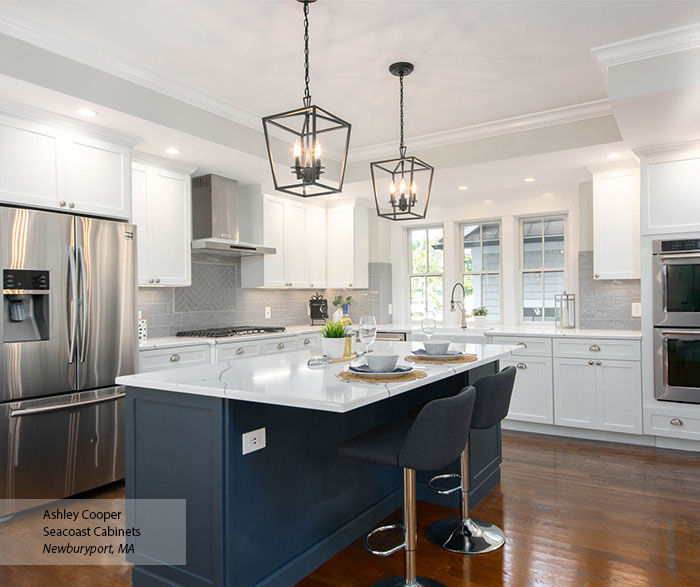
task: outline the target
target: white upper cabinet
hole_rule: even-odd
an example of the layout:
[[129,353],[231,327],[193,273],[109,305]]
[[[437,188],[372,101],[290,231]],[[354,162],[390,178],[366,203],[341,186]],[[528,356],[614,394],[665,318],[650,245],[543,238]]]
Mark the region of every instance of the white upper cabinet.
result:
[[263,195],[263,245],[276,248],[276,254],[243,257],[241,263],[241,287],[298,288],[325,287],[326,278],[326,210],[307,203],[300,199],[290,199],[267,195]]
[[326,233],[327,214],[325,209],[311,206],[308,210],[307,219],[307,237],[306,237],[309,278],[309,287],[314,288],[326,288],[326,268],[327,256]]
[[130,149],[88,137],[71,134],[65,137],[66,177],[66,192],[65,197],[69,209],[78,213],[126,219],[130,217]]
[[594,278],[603,280],[608,279],[638,279],[640,275],[640,191],[639,168],[635,166],[625,168],[621,168],[593,173],[594,259]]
[[643,159],[642,166],[642,233],[648,235],[696,231],[700,230],[700,155],[685,152],[650,156]]
[[0,202],[21,206],[26,206],[127,220],[131,214],[130,171],[130,147],[125,145],[66,130],[56,126],[9,115],[0,115]]
[[133,210],[132,222],[137,225],[139,275],[138,279],[139,285],[150,285],[187,286],[191,285],[191,180],[189,175],[134,162],[132,174]]
[[369,242],[368,209],[354,205],[348,206],[331,207],[327,211],[327,288],[368,288],[368,282]]

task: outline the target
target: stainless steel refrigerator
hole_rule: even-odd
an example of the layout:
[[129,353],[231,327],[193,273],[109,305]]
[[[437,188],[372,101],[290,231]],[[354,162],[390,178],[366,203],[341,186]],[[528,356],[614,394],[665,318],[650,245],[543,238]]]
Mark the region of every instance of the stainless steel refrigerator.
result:
[[[0,499],[55,499],[79,493],[124,477],[124,389],[114,385],[116,376],[134,373],[137,367],[136,266],[136,231],[133,225],[90,218],[0,206],[0,267],[3,283],[3,316],[0,322]],[[0,517],[20,508],[11,503],[0,509]]]

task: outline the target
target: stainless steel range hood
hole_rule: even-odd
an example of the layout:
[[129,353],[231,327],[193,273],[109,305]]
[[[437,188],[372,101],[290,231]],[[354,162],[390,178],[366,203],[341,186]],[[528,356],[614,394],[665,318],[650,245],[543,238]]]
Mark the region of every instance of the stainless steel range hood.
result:
[[245,186],[234,180],[213,174],[192,178],[192,208],[193,236],[192,249],[241,256],[268,254],[275,254],[277,249],[257,244],[262,238],[262,196],[259,189],[254,186]]

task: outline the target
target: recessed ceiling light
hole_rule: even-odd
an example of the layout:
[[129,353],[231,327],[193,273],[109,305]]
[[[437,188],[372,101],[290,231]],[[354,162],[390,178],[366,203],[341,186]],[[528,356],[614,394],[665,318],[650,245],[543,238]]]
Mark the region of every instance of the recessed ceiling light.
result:
[[77,110],[77,114],[78,114],[85,117],[91,118],[97,116],[98,114],[96,111],[88,108],[81,108]]
[[458,185],[458,190],[464,191],[468,190],[468,186],[464,185],[460,185],[459,187]]
[[340,199],[340,196],[337,194],[335,194],[329,197],[330,200],[336,200]]
[[524,180],[526,183],[530,183],[535,182],[535,178],[533,177],[528,177],[524,178]]
[[166,154],[171,155],[176,155],[180,154],[180,150],[174,147],[170,147],[165,150],[165,152]]
[[607,155],[607,159],[611,160],[620,158],[620,154],[616,152],[614,152]]

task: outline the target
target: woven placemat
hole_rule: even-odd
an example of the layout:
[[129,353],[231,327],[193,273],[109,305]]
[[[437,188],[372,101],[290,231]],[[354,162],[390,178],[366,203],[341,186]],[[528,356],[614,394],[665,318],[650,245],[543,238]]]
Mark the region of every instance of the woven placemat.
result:
[[433,364],[468,363],[474,362],[478,360],[478,356],[465,354],[446,359],[442,359],[412,355],[405,357],[405,360],[412,362],[429,363]]
[[424,378],[428,375],[423,371],[414,370],[399,377],[387,379],[388,378],[369,377],[356,374],[349,371],[343,371],[338,374],[339,378],[346,381],[373,382],[378,383],[389,383],[413,381]]

